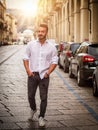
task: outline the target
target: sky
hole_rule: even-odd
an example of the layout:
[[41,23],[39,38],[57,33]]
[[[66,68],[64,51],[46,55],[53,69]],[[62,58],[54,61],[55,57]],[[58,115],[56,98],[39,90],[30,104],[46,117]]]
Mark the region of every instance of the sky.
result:
[[7,9],[17,9],[15,10],[19,9],[20,13],[19,14],[15,13],[17,14],[16,17],[18,22],[18,26],[19,30],[23,30],[25,28],[31,28],[33,25],[33,18],[36,16],[37,12],[37,1],[39,0],[6,0],[6,5]]
[[29,3],[33,5],[33,8],[36,4],[37,0],[6,0],[6,4],[7,8],[16,9],[21,9],[24,5],[25,4]]
[[37,1],[39,0],[6,0],[6,5],[7,9],[21,9],[21,10],[25,16],[32,17],[30,16],[35,16],[37,12]]

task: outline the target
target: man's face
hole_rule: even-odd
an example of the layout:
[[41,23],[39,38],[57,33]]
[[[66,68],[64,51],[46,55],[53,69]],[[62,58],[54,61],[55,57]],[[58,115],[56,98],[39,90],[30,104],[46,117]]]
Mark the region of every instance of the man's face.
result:
[[40,40],[42,40],[46,38],[47,33],[47,29],[44,27],[39,27],[38,34],[39,41]]

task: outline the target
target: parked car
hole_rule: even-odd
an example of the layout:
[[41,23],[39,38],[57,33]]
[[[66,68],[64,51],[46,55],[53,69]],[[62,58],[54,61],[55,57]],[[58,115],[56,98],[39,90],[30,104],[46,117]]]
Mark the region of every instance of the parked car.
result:
[[64,47],[62,52],[60,53],[59,58],[58,64],[60,68],[63,67],[64,71],[67,72],[69,71],[69,68],[70,58],[72,55],[80,45],[80,43],[69,42],[67,43],[66,43]]
[[98,44],[92,44],[88,42],[83,42],[77,50],[73,57],[71,57],[69,68],[69,77],[71,78],[75,76],[76,78],[77,76],[77,82],[79,86],[83,86],[85,84],[85,80],[87,80],[91,79],[94,71],[96,67],[96,64],[98,64]]
[[92,79],[93,83],[93,94],[94,96],[98,96],[98,66],[96,66],[96,70],[95,68],[93,75],[93,81]]
[[58,50],[58,56],[60,56],[60,54],[63,50],[66,44],[67,43],[62,41],[59,43]]
[[55,42],[55,46],[58,52],[58,46],[60,46],[56,43]]

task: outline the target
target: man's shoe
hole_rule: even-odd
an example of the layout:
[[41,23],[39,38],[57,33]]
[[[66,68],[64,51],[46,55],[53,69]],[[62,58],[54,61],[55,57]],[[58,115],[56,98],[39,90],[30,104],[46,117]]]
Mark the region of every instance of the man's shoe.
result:
[[37,111],[38,110],[33,110],[35,111],[31,110],[30,115],[30,116],[29,120],[33,120],[34,115]]
[[39,125],[40,127],[44,127],[45,125],[45,121],[43,117],[40,117],[39,120]]

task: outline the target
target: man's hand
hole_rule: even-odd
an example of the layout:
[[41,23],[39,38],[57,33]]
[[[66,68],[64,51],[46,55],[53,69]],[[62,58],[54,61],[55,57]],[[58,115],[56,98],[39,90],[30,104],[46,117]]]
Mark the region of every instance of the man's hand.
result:
[[46,72],[44,76],[44,78],[48,78],[49,76],[50,75]]
[[57,64],[51,64],[47,72],[45,73],[44,78],[48,78],[52,71],[56,68]]
[[34,76],[34,75],[29,69],[27,72],[28,77]]
[[30,71],[29,66],[29,61],[27,60],[23,60],[24,66],[28,76],[31,77],[29,76],[34,76],[34,74]]

